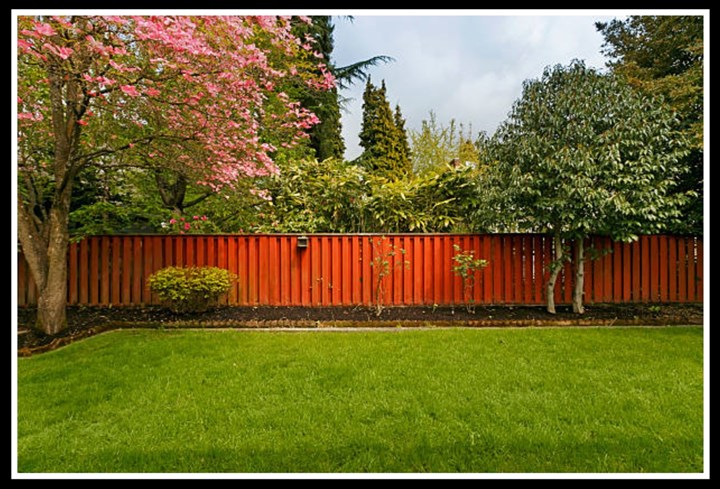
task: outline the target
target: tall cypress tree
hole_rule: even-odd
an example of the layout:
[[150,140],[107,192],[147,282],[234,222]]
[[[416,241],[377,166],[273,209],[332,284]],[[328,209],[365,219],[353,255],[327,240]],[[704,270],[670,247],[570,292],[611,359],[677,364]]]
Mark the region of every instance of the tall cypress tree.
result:
[[379,89],[368,79],[363,97],[363,117],[360,135],[360,146],[365,149],[359,159],[361,164],[367,167],[372,173],[392,180],[396,180],[409,174],[411,167],[409,156],[409,147],[404,127],[404,122],[398,105],[395,117],[387,99],[387,92],[384,79]]
[[395,141],[395,150],[397,153],[397,162],[398,170],[405,174],[409,174],[412,170],[411,153],[407,133],[405,127],[405,119],[403,118],[399,104],[396,104],[394,116],[394,121],[396,128],[397,135]]

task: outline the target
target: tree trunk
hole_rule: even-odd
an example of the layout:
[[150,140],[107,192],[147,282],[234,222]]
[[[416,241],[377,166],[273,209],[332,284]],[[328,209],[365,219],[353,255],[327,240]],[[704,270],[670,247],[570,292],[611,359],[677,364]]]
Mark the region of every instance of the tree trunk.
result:
[[547,285],[547,311],[552,314],[556,313],[554,298],[554,290],[558,275],[562,268],[563,256],[561,237],[557,236],[553,236],[555,254],[555,258],[551,265],[550,276]]
[[583,299],[584,281],[584,247],[583,238],[575,239],[575,247],[576,273],[572,301],[572,308],[574,313],[580,314],[584,313]]
[[39,232],[38,226],[32,226],[33,218],[32,211],[20,204],[18,210],[18,223],[19,239],[31,273],[38,289],[38,295],[36,327],[49,335],[54,335],[66,328],[67,274],[67,257],[69,238],[68,226],[70,197],[70,189],[66,188],[56,202],[56,206],[51,209],[46,223],[41,225],[45,232]]

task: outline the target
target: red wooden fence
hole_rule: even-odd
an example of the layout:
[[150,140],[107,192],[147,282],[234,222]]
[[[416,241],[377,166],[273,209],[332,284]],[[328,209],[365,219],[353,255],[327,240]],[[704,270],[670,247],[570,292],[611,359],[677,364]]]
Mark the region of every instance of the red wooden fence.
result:
[[[371,265],[378,253],[394,248],[406,251],[394,258],[409,261],[408,267],[395,267],[384,280],[385,305],[448,305],[464,303],[463,281],[452,273],[454,244],[464,250],[474,250],[475,256],[488,260],[488,267],[477,273],[472,295],[475,304],[543,304],[549,263],[553,257],[552,241],[548,236],[533,234],[455,235],[445,234],[386,235],[362,234],[357,235],[325,234],[309,235],[307,248],[298,248],[298,235],[172,235],[96,236],[69,245],[68,305],[138,305],[159,303],[147,286],[147,277],[155,271],[166,266],[210,265],[228,269],[240,278],[221,303],[235,305],[279,305],[312,306],[375,305],[376,266]],[[587,260],[585,270],[585,303],[632,302],[703,302],[703,241],[697,237],[643,236],[635,243],[614,243],[607,238],[593,237],[588,244],[599,250],[611,251],[592,261]],[[18,255],[18,305],[24,306],[36,304],[36,290],[24,258]],[[573,282],[572,264],[567,264],[559,276],[554,299],[561,304],[570,302]]]

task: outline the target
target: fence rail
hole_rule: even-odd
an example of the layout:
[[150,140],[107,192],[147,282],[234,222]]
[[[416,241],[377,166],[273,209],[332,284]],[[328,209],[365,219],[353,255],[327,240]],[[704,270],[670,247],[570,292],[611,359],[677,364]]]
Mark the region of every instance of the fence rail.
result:
[[[220,302],[232,305],[269,305],[318,306],[371,305],[376,303],[375,291],[378,269],[371,265],[376,257],[394,247],[408,263],[408,267],[395,267],[383,281],[385,295],[379,299],[386,305],[448,305],[465,303],[462,280],[452,272],[454,244],[488,261],[488,266],[477,273],[471,296],[475,304],[544,304],[548,268],[553,256],[553,242],[548,236],[536,234],[508,234],[474,235],[429,234],[387,235],[360,234],[356,235],[326,234],[308,235],[307,248],[298,248],[298,235],[264,234],[259,235],[174,235],[94,236],[70,245],[68,256],[68,304],[128,306],[158,304],[158,299],[147,287],[148,276],[162,267],[204,265],[226,268],[239,276],[239,280]],[[613,242],[607,238],[592,236],[587,244],[604,253],[599,259],[586,261],[584,295],[585,303],[642,302],[703,302],[703,242],[700,238],[650,235],[630,244]],[[23,306],[36,305],[37,291],[22,253],[18,257],[18,305]],[[565,264],[555,287],[555,303],[570,303],[574,276],[571,264]]]

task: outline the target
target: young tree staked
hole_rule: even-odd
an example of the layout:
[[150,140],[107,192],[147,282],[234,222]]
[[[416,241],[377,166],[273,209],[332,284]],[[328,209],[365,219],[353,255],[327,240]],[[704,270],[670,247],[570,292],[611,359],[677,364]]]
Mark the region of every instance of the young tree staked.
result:
[[546,289],[548,312],[555,313],[554,286],[564,262],[569,261],[574,252],[576,281],[572,299],[574,312],[582,313],[585,240],[591,234],[608,236],[615,240],[632,241],[641,233],[659,233],[680,216],[679,208],[687,198],[676,190],[685,168],[680,162],[688,151],[688,142],[681,132],[676,130],[676,117],[664,104],[634,89],[621,79],[586,67],[582,62],[575,61],[568,66],[547,67],[541,78],[525,81],[521,98],[515,102],[509,117],[498,129],[489,145],[493,160],[487,192],[492,216],[502,215],[518,230],[547,232],[553,237],[555,255]]

